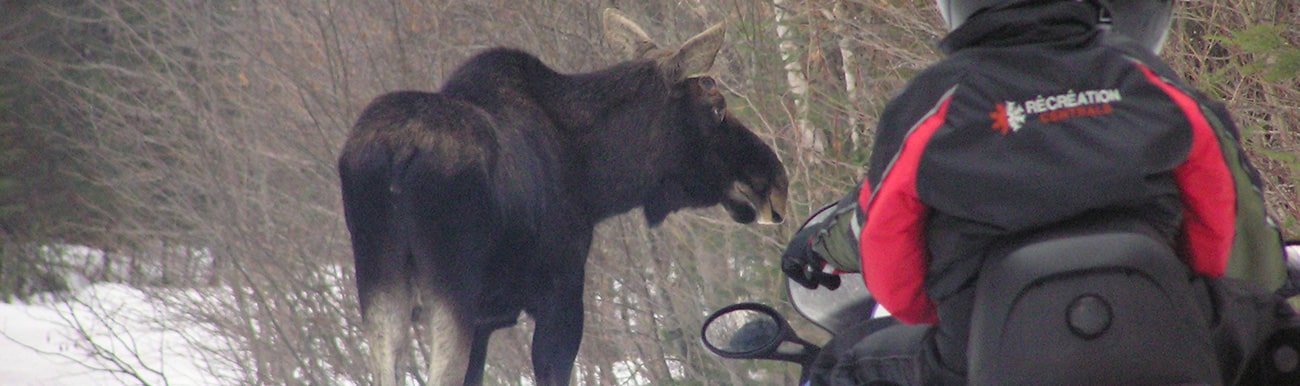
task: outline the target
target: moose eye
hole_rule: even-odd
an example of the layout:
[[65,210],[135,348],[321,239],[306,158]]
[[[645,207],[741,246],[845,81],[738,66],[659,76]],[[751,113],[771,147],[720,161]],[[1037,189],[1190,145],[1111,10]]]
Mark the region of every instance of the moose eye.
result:
[[712,109],[715,119],[720,123],[725,119],[726,111],[724,107],[718,106]]
[[700,77],[699,82],[701,88],[705,91],[711,91],[716,87],[716,83],[714,79],[710,77],[704,76],[705,77]]

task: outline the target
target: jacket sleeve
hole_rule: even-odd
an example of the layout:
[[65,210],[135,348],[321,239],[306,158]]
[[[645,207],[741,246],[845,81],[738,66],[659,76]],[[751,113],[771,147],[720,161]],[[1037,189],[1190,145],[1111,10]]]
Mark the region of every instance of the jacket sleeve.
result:
[[[928,256],[925,246],[925,222],[930,210],[918,197],[916,182],[921,156],[930,138],[943,124],[953,90],[951,88],[940,100],[909,127],[882,127],[882,130],[898,130],[900,134],[891,139],[889,133],[884,134],[873,153],[872,170],[858,197],[859,205],[865,212],[865,219],[859,242],[863,276],[869,290],[879,303],[900,321],[910,324],[937,323],[938,319],[935,304],[929,297],[924,286],[928,262]],[[881,155],[892,157],[888,162],[879,162]],[[881,119],[888,125],[889,120]]]
[[1216,278],[1224,275],[1235,236],[1237,195],[1234,179],[1225,160],[1222,146],[1232,146],[1236,144],[1223,144],[1198,103],[1190,96],[1159,77],[1150,68],[1140,67],[1150,81],[1168,95],[1182,110],[1192,129],[1192,143],[1186,160],[1174,170],[1174,175],[1182,193],[1183,213],[1181,251],[1194,271],[1205,276]]
[[814,251],[825,260],[838,273],[854,273],[861,272],[860,261],[860,256],[858,248],[860,232],[864,215],[858,204],[859,188],[855,188],[843,198],[822,208],[809,219],[802,229],[811,226],[818,226],[825,230],[817,234],[811,245]]
[[1247,281],[1269,290],[1278,290],[1288,281],[1288,271],[1281,230],[1269,214],[1262,192],[1262,181],[1258,172],[1251,164],[1240,144],[1238,132],[1223,104],[1207,100],[1204,96],[1196,94],[1197,100],[1202,102],[1202,110],[1218,136],[1224,159],[1235,183],[1236,199],[1236,229],[1231,252],[1228,258],[1225,276]]

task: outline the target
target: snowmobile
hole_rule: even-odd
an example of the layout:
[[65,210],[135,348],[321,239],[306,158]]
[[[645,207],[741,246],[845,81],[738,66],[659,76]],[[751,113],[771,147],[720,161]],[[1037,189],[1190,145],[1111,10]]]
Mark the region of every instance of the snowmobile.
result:
[[[1205,280],[1195,280],[1169,247],[1143,234],[1127,232],[1063,232],[1017,245],[999,258],[987,260],[976,283],[976,297],[968,348],[969,385],[1087,385],[1114,384],[1300,385],[1300,329],[1294,325],[1261,326],[1271,332],[1226,350],[1207,343],[1224,339],[1215,323],[1238,323],[1213,310],[1225,307],[1215,295],[1206,295]],[[702,343],[712,352],[724,358],[788,361],[802,365],[800,385],[812,385],[819,355],[831,355],[796,334],[786,318],[772,307],[758,303],[738,303],[717,310],[706,319],[701,332]],[[787,289],[792,306],[802,317],[833,335],[826,345],[851,346],[889,316],[872,298],[858,274],[846,274],[839,289],[808,289],[787,278]]]

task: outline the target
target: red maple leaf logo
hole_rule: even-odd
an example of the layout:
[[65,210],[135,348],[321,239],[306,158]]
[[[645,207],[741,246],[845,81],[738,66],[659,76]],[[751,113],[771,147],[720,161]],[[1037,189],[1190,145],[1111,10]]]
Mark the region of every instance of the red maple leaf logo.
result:
[[998,104],[996,107],[996,111],[989,114],[989,117],[993,120],[992,129],[999,132],[1003,135],[1005,135],[1010,131],[1009,118],[1005,104]]

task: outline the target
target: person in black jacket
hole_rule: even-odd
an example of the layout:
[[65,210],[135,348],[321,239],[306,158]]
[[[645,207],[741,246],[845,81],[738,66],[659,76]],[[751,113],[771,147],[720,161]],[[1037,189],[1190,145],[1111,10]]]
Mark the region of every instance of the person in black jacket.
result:
[[[917,75],[886,107],[879,122],[866,180],[840,202],[827,207],[795,235],[781,261],[787,276],[807,287],[839,285],[835,271],[862,272],[869,291],[901,324],[867,336],[853,370],[859,381],[881,379],[904,384],[963,383],[974,282],[986,251],[999,242],[1054,224],[1092,218],[1121,218],[1174,247],[1194,272],[1206,278],[1235,277],[1271,291],[1281,288],[1287,276],[1279,232],[1265,212],[1258,174],[1248,163],[1240,147],[1236,129],[1222,104],[1208,100],[1186,84],[1156,56],[1168,32],[1172,1],[938,0],[939,10],[951,31],[939,44],[948,57]],[[1115,33],[1107,30],[1111,9]]]

